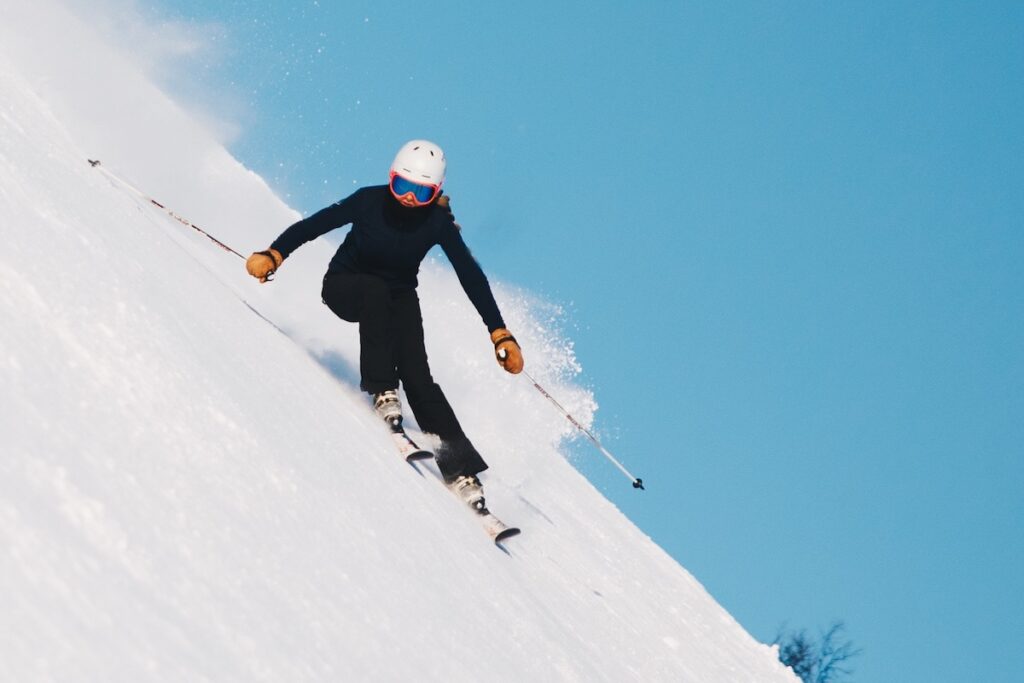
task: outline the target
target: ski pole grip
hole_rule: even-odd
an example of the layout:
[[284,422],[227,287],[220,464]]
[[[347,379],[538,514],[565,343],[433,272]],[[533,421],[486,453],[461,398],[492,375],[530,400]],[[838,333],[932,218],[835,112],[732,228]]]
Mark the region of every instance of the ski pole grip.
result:
[[512,334],[508,334],[499,338],[493,342],[496,349],[501,345],[505,343],[510,341],[514,343],[518,344],[516,339]]

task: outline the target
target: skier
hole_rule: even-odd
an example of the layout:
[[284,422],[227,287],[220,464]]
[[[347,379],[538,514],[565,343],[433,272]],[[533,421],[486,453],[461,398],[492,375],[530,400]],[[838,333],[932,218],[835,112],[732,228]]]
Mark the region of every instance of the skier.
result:
[[483,508],[483,491],[477,475],[488,467],[464,432],[440,387],[433,380],[428,363],[417,288],[419,264],[434,245],[442,246],[466,293],[487,326],[499,365],[515,375],[524,369],[521,349],[503,321],[486,277],[467,247],[441,188],[445,178],[446,164],[444,153],[435,143],[415,139],[402,146],[391,165],[389,184],[362,188],[346,198],[288,227],[265,251],[253,253],[246,262],[247,272],[265,283],[291,253],[301,245],[342,225],[353,225],[331,261],[323,281],[322,300],[340,319],[359,324],[361,389],[373,396],[373,406],[380,418],[400,426],[402,409],[397,390],[401,382],[420,428],[441,440],[434,457],[446,483],[471,507]]

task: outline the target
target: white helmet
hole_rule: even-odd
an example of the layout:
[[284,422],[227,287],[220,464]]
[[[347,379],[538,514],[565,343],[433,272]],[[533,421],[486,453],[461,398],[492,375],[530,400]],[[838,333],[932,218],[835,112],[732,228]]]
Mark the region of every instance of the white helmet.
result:
[[406,143],[398,152],[391,166],[391,173],[399,175],[407,180],[420,184],[433,185],[439,188],[444,183],[446,168],[446,162],[444,153],[438,145],[425,140],[413,140]]

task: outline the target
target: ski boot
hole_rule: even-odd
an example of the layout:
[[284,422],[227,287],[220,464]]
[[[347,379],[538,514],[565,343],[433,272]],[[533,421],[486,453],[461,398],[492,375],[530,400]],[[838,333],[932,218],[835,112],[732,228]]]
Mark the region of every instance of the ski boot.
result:
[[396,389],[391,389],[374,395],[373,402],[375,413],[391,426],[399,426],[402,421],[402,408],[400,399]]
[[476,476],[468,475],[461,475],[448,485],[457,496],[474,510],[478,512],[482,512],[486,510],[485,502],[481,483]]

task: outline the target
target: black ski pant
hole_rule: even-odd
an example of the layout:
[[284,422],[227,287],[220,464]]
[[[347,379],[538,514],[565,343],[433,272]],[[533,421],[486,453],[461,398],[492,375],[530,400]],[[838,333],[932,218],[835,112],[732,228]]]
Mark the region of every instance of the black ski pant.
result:
[[443,442],[435,456],[446,481],[461,475],[474,475],[486,469],[487,465],[465,435],[441,388],[432,378],[425,348],[421,309],[415,289],[392,290],[382,278],[366,274],[328,272],[323,281],[322,300],[341,319],[359,324],[361,389],[372,394],[398,388],[400,381],[418,424],[423,431],[437,435]]

